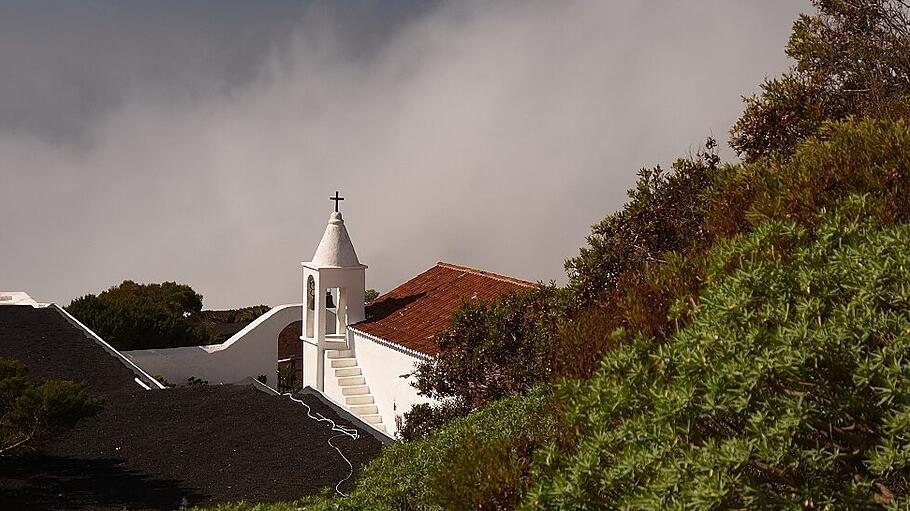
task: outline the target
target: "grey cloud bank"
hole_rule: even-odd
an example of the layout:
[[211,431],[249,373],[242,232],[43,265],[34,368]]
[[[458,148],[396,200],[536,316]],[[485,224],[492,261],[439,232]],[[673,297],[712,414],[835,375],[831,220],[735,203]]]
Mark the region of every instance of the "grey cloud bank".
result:
[[204,295],[207,308],[298,301],[301,290],[299,262],[312,256],[333,205],[327,198],[338,188],[346,198],[341,207],[360,259],[370,266],[367,285],[384,291],[441,259],[535,280],[563,279],[563,260],[575,254],[591,224],[620,207],[639,167],[666,164],[696,147],[710,134],[721,140],[742,109],[739,96],[754,92],[763,78],[787,69],[783,50],[792,20],[808,5],[786,1],[738,2],[574,1],[229,3],[218,9],[208,2],[3,4],[0,12],[0,218],[0,288],[26,290],[40,300],[68,303],[74,296],[102,290],[123,280],[187,282]]

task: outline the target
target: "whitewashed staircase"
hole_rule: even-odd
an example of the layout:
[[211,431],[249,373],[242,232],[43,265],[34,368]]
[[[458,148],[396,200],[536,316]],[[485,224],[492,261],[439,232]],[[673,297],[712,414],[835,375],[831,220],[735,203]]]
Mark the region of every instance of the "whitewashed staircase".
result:
[[326,354],[330,364],[330,368],[338,382],[344,400],[344,404],[349,411],[381,431],[386,433],[386,428],[379,413],[376,404],[352,350],[346,348],[346,344],[342,342],[337,343],[327,342]]

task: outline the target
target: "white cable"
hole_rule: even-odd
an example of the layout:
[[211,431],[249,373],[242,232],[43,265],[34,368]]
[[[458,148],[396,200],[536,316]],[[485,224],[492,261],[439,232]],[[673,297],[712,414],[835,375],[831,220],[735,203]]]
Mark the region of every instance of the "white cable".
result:
[[308,417],[318,422],[328,422],[331,426],[331,431],[340,433],[329,438],[327,442],[330,446],[336,450],[342,458],[349,466],[349,474],[335,485],[335,492],[344,497],[348,496],[339,490],[340,485],[352,477],[354,469],[352,464],[339,448],[331,442],[336,438],[346,436],[354,440],[359,439],[359,431],[355,428],[348,428],[338,425],[332,420],[325,417],[317,412],[314,416],[310,406],[303,401],[294,397],[289,393],[284,393],[283,396],[287,396],[293,401],[303,405],[307,408],[307,413]]

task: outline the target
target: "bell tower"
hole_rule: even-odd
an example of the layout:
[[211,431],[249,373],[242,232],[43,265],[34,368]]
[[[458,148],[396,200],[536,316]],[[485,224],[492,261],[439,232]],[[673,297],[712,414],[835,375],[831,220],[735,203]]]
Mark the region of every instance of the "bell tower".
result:
[[[343,198],[337,193],[329,199],[335,201],[335,207],[329,218],[327,228],[311,260],[303,263],[303,325],[301,339],[303,346],[303,386],[309,385],[319,390],[324,390],[326,349],[348,349],[347,325],[364,320],[365,288],[365,271],[367,266],[360,263],[338,207]],[[334,334],[328,332],[327,311],[334,309],[335,317]]]

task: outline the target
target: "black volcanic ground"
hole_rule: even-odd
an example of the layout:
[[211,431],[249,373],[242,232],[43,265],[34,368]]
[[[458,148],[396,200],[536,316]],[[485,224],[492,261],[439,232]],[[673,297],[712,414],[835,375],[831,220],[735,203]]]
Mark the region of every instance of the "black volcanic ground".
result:
[[[0,357],[19,360],[29,366],[31,379],[62,378],[85,382],[90,391],[105,398],[105,407],[97,416],[81,421],[74,429],[26,454],[0,459],[0,509],[93,509],[116,510],[177,509],[184,497],[190,505],[235,500],[267,501],[297,498],[335,484],[349,473],[349,467],[326,441],[331,437],[357,469],[379,452],[381,443],[368,433],[355,440],[333,433],[326,423],[318,423],[307,417],[306,408],[286,397],[269,395],[245,385],[201,386],[145,391],[134,382],[135,374],[51,308],[37,309],[25,306],[0,306]],[[299,396],[317,412],[345,426],[353,426],[313,395]],[[340,487],[350,488],[353,478]]]

